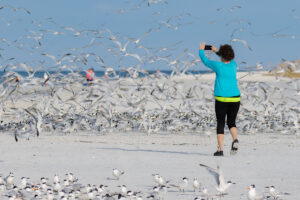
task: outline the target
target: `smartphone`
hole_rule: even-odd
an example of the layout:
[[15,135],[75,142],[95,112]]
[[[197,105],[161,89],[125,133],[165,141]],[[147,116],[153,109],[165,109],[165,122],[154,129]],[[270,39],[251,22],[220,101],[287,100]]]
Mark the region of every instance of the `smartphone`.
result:
[[204,51],[205,50],[212,50],[212,45],[205,45]]

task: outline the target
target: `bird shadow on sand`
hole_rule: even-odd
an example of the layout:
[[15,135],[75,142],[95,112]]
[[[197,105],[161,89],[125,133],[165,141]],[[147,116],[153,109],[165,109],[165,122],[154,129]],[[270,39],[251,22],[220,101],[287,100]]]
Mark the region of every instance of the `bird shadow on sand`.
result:
[[190,193],[196,193],[192,190],[186,190],[183,192],[178,190],[172,189],[168,189],[168,193],[179,193],[177,194],[184,196],[192,194]]
[[118,179],[114,178],[107,177],[106,180],[113,181],[118,181]]
[[101,148],[97,148],[95,149],[108,150],[122,151],[133,152],[141,152],[158,153],[174,154],[187,155],[193,155],[206,156],[210,156],[211,158],[211,154],[200,153],[190,152],[171,151],[161,150],[142,149],[135,149],[119,148],[107,147],[103,147]]

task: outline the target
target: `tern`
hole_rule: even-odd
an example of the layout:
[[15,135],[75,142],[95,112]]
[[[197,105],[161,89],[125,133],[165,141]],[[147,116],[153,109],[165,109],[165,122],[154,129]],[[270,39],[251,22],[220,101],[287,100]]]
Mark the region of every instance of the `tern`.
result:
[[194,192],[199,191],[201,187],[201,186],[197,178],[194,178],[193,184]]
[[55,174],[53,180],[54,183],[59,183],[59,176]]
[[113,175],[118,181],[120,177],[120,176],[124,174],[126,172],[122,171],[119,170],[115,168],[113,170]]
[[137,44],[141,41],[141,39],[145,37],[149,34],[151,33],[152,29],[149,29],[148,31],[138,38],[134,40],[134,43]]
[[179,184],[179,185],[170,184],[170,186],[177,187],[179,190],[180,191],[184,192],[184,190],[188,185],[188,178],[184,177],[183,177],[180,183]]
[[14,177],[14,173],[10,172],[10,174],[5,178],[6,186],[12,186],[13,185]]
[[126,185],[120,185],[122,186],[117,186],[121,188],[121,193],[124,195],[126,195],[128,190],[127,189]]
[[155,182],[158,184],[159,184],[159,174],[152,174],[153,177]]
[[278,199],[280,196],[285,195],[289,195],[289,193],[282,193],[276,190],[275,187],[276,186],[269,186],[265,188],[269,188],[269,193],[274,199]]
[[247,45],[247,47],[251,52],[252,50],[252,49],[248,44],[246,40],[238,39],[239,38],[234,38],[230,41],[235,42],[240,42],[244,44],[246,47]]
[[13,7],[9,5],[3,5],[5,6],[1,6],[0,9],[0,10],[7,7],[8,8],[14,9],[12,10],[15,12],[18,10],[24,10],[27,14],[31,14],[31,12],[25,8],[21,7],[16,8],[18,7]]
[[251,200],[262,200],[264,199],[263,195],[257,194],[255,189],[255,185],[253,184],[249,186],[248,189],[249,190],[248,193],[248,199]]
[[168,183],[170,182],[165,180],[165,178],[164,180],[162,176],[159,176],[158,179],[158,183],[160,186],[164,186]]
[[119,47],[120,48],[120,52],[126,52],[127,45],[129,44],[129,41],[126,42],[125,45],[122,45],[121,42],[120,42],[114,38],[113,37],[109,39],[116,43]]
[[236,184],[230,181],[228,181],[226,182],[223,175],[222,171],[221,171],[219,166],[217,166],[217,170],[210,167],[206,165],[202,164],[200,164],[200,166],[205,167],[209,172],[210,173],[213,175],[218,185],[216,188],[218,192],[223,193],[233,184]]

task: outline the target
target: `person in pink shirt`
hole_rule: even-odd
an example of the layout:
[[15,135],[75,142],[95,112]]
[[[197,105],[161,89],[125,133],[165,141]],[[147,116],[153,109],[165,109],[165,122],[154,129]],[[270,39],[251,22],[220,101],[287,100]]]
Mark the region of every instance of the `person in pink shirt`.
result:
[[87,82],[88,84],[92,83],[94,80],[95,76],[93,68],[91,68],[86,72],[86,76]]

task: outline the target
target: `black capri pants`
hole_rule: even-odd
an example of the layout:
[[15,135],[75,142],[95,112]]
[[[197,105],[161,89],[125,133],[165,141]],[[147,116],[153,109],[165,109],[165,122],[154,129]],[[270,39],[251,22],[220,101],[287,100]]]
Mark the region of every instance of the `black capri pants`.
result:
[[238,111],[240,106],[240,102],[223,102],[216,100],[215,103],[215,109],[217,121],[217,134],[224,134],[225,121],[226,115],[227,117],[227,124],[229,129],[233,128],[231,127],[236,127],[236,119]]

